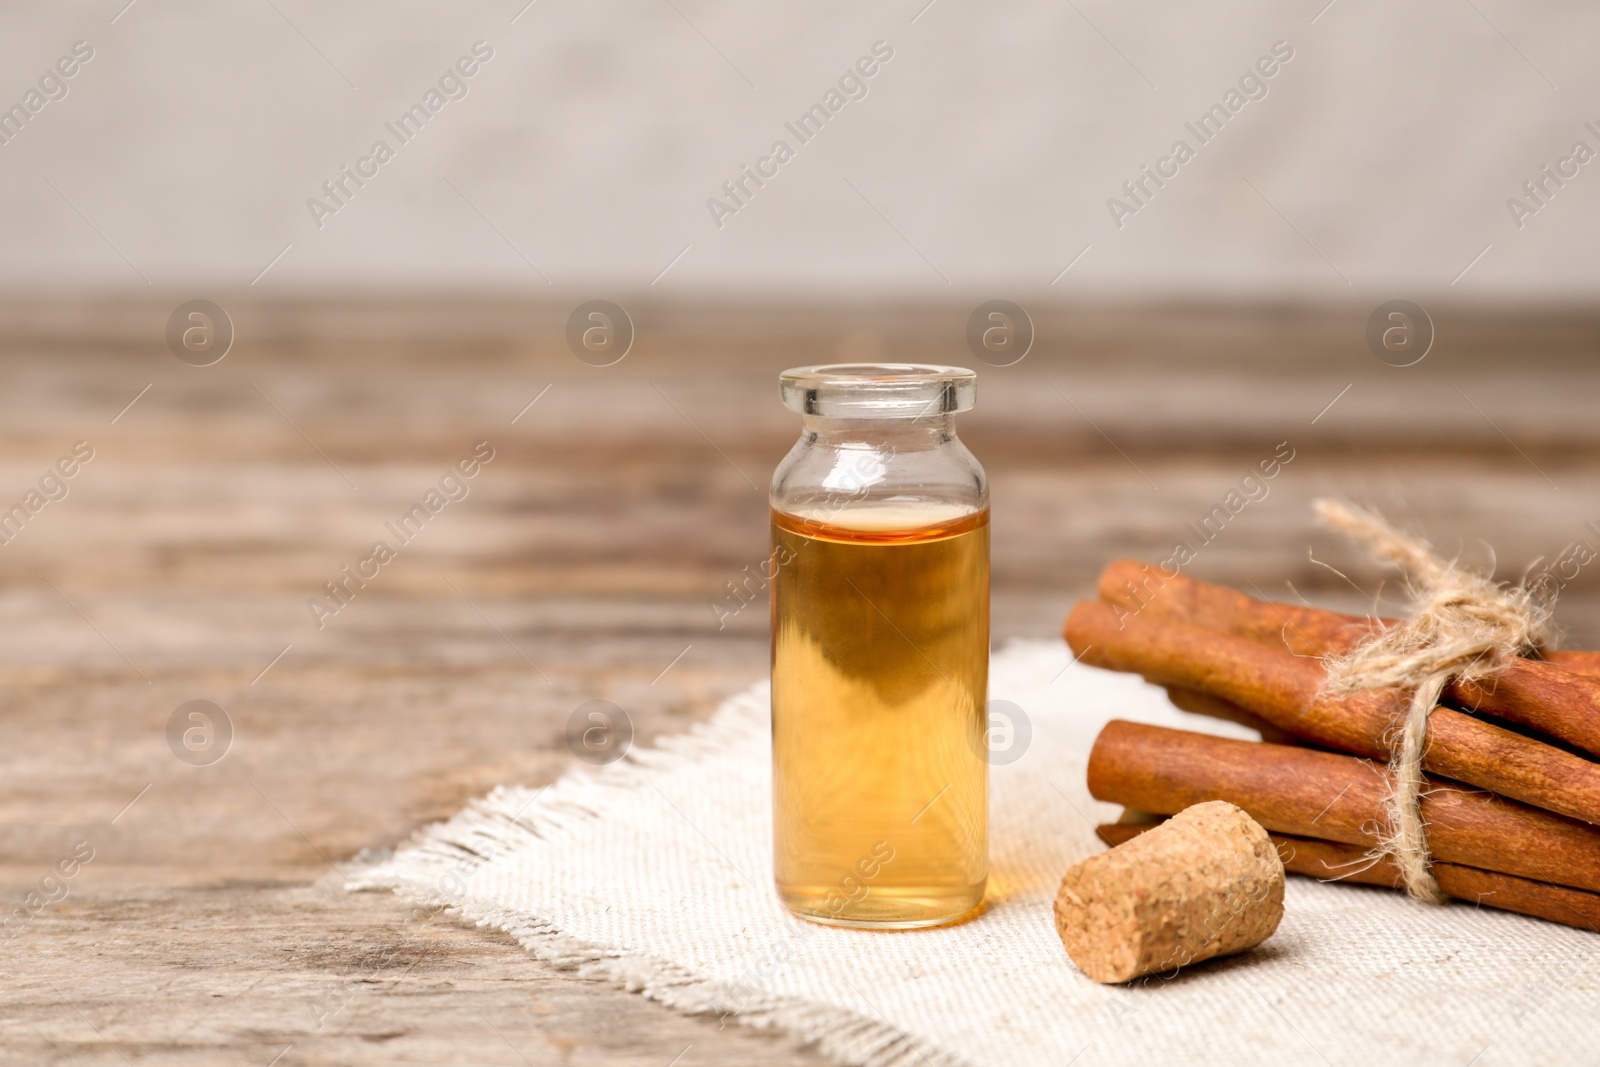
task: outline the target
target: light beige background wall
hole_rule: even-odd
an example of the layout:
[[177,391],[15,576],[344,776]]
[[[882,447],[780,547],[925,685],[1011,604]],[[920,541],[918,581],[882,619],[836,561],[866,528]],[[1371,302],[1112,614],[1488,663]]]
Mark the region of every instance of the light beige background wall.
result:
[[[1176,295],[1586,298],[1600,281],[1600,161],[1586,166],[1519,230],[1505,202],[1580,139],[1600,151],[1600,67],[1600,7],[1556,0],[1334,1],[1115,4],[1108,0],[746,3],[676,0],[524,0],[326,4],[309,0],[100,0],[0,8],[0,106],[10,107],[79,39],[95,56],[0,152],[0,279],[13,290],[68,285],[197,285],[312,290],[381,285],[602,293],[648,289],[665,296],[956,294],[1163,297]],[[319,229],[306,203],[480,39],[495,50],[462,98],[446,105],[354,198]],[[1186,132],[1278,40],[1295,56],[1138,214],[1115,226],[1106,201]],[[880,39],[895,55],[809,145],[784,129]],[[705,202],[782,136],[797,156],[719,229]]]

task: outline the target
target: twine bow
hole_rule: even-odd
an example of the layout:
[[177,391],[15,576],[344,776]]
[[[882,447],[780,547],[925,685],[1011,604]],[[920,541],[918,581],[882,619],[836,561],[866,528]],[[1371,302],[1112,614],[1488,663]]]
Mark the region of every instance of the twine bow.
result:
[[1399,733],[1391,742],[1390,791],[1386,801],[1387,826],[1381,833],[1378,855],[1392,856],[1412,897],[1438,904],[1446,899],[1434,878],[1420,808],[1428,717],[1451,680],[1482,681],[1511,663],[1515,657],[1545,648],[1555,637],[1549,604],[1540,602],[1528,588],[1500,583],[1441,559],[1426,542],[1401,533],[1376,514],[1345,503],[1325,499],[1314,502],[1321,521],[1365,544],[1374,557],[1398,566],[1406,576],[1413,607],[1412,615],[1395,626],[1376,631],[1347,654],[1326,656],[1327,677],[1323,690],[1331,696],[1393,688],[1410,691],[1410,702]]

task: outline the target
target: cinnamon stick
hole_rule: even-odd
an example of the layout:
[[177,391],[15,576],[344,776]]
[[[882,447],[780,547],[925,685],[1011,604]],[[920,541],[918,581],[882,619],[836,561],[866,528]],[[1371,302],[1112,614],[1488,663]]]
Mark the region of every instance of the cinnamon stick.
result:
[[[1099,734],[1088,760],[1088,786],[1093,797],[1145,812],[1170,815],[1199,802],[1222,799],[1241,807],[1269,831],[1369,848],[1378,846],[1388,780],[1380,767],[1353,757],[1261,742],[1248,742],[1115,720]],[[1435,860],[1600,893],[1600,830],[1567,818],[1432,778],[1420,806]]]
[[1200,582],[1180,574],[1168,577],[1156,566],[1129,560],[1115,560],[1106,566],[1097,582],[1097,592],[1103,601],[1120,606],[1128,613],[1176,620],[1250,639],[1273,648],[1285,648],[1297,655],[1317,657],[1347,652],[1376,627],[1394,625],[1394,620],[1369,618],[1293,604],[1262,601],[1224,586]]
[[[1245,638],[1304,657],[1346,653],[1374,629],[1394,625],[1394,620],[1366,618],[1292,604],[1260,601],[1234,590],[1178,575],[1168,578],[1153,566],[1124,560],[1109,564],[1097,584],[1101,598],[1125,611],[1183,621]],[[1543,660],[1519,658],[1489,681],[1474,683],[1458,680],[1445,689],[1445,696],[1463,707],[1483,711],[1541,731],[1592,753],[1600,754],[1600,676],[1600,654],[1556,652]]]
[[1295,744],[1295,736],[1237,705],[1204,692],[1176,687],[1167,687],[1167,694],[1172,704],[1182,710],[1220,720],[1233,722],[1256,730],[1264,741],[1285,744]]
[[1566,671],[1587,677],[1600,676],[1600,652],[1590,651],[1567,650],[1547,652],[1543,655],[1545,660]]
[[[1459,864],[1436,862],[1430,868],[1442,891],[1452,898],[1591,930],[1600,930],[1600,894]],[[1400,888],[1403,884],[1399,870],[1390,857],[1372,862],[1366,850],[1356,846],[1318,839],[1270,833],[1287,871],[1324,880]],[[1103,824],[1096,828],[1097,837],[1114,847],[1160,824],[1146,823],[1141,825]]]
[[[1396,691],[1380,691],[1333,698],[1319,693],[1325,672],[1320,661],[1276,650],[1247,639],[1145,614],[1118,614],[1111,604],[1085,601],[1076,606],[1066,622],[1066,639],[1082,661],[1097,666],[1141,674],[1158,684],[1198,690],[1236,704],[1289,732],[1322,746],[1386,761],[1389,755],[1386,739],[1398,728],[1407,699]],[[1600,764],[1442,706],[1429,716],[1425,770],[1590,823],[1600,822]]]

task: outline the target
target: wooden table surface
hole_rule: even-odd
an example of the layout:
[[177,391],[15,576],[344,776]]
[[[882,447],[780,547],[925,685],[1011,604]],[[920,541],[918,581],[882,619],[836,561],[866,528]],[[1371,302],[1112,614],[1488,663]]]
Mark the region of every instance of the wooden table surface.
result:
[[[847,359],[914,359],[979,365],[979,404],[961,427],[993,482],[995,639],[1055,636],[1066,610],[1113,555],[1161,556],[1255,464],[1287,441],[1295,459],[1196,558],[1191,574],[1350,608],[1380,586],[1380,573],[1311,522],[1309,501],[1332,492],[1375,504],[1472,560],[1495,559],[1504,577],[1581,539],[1600,550],[1600,316],[1581,312],[1435,308],[1436,346],[1413,368],[1380,364],[1362,341],[1368,308],[1035,308],[1036,346],[1014,367],[976,364],[962,341],[968,307],[631,307],[639,336],[622,363],[593,368],[568,352],[561,331],[571,305],[435,299],[256,302],[225,298],[238,338],[221,363],[193,368],[168,353],[162,334],[176,299],[14,300],[0,307],[0,510],[11,508],[80,440],[94,455],[0,552],[0,634],[5,639],[0,887],[14,918],[0,974],[0,1062],[24,1064],[209,1063],[799,1064],[823,1061],[791,1039],[675,1014],[641,997],[537,963],[507,937],[440,917],[414,922],[398,898],[344,892],[341,872],[502,782],[548,783],[573,765],[563,726],[578,703],[604,696],[630,713],[640,745],[682,730],[765,673],[766,613],[759,605],[719,626],[708,601],[766,550],[764,483],[799,429],[776,399],[775,374],[786,365]],[[480,440],[495,458],[320,631],[307,605]],[[198,698],[221,706],[235,733],[223,759],[193,767],[168,748],[168,725],[179,705]],[[1560,613],[1575,645],[1600,646],[1599,565],[1569,581]],[[27,895],[75,847],[94,855],[42,902]]]

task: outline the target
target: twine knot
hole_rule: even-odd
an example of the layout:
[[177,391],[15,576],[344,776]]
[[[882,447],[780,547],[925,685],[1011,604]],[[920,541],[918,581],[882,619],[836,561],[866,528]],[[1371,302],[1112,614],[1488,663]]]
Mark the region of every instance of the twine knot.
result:
[[1550,608],[1527,588],[1500,583],[1440,558],[1426,542],[1399,532],[1377,514],[1341,502],[1319,499],[1314,506],[1323,523],[1365,544],[1374,557],[1398,566],[1405,575],[1412,600],[1413,614],[1396,625],[1376,630],[1348,653],[1324,657],[1327,670],[1324,692],[1334,696],[1381,689],[1409,691],[1410,701],[1400,729],[1391,742],[1390,789],[1386,802],[1387,826],[1381,832],[1377,857],[1391,856],[1399,868],[1410,896],[1437,904],[1446,900],[1430,870],[1432,863],[1420,810],[1428,717],[1451,680],[1482,681],[1510,664],[1516,657],[1549,647],[1555,637]]

